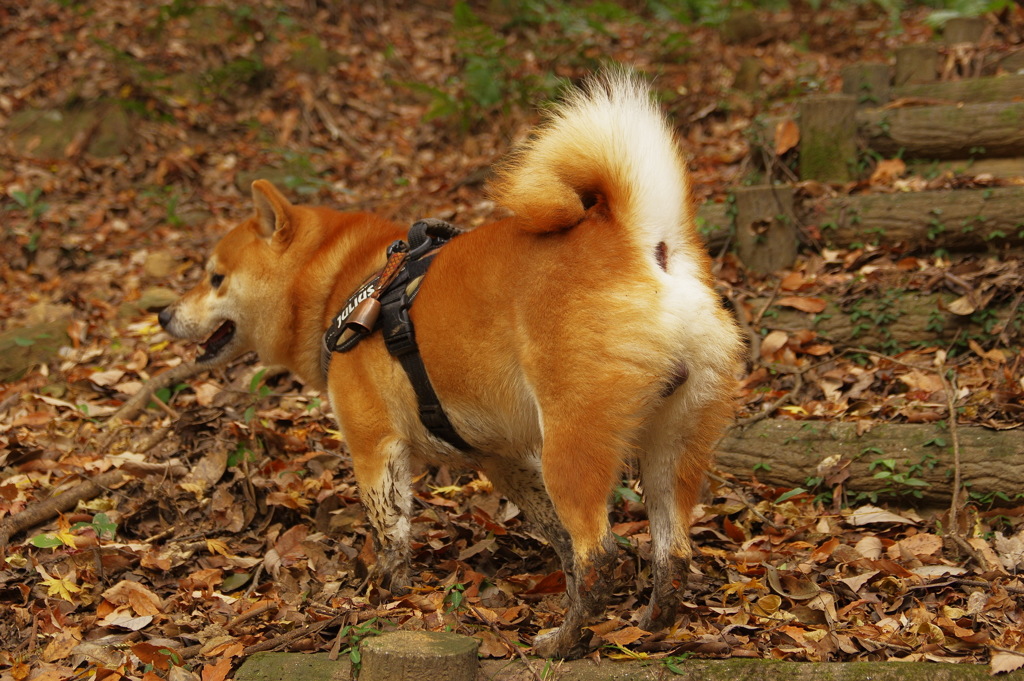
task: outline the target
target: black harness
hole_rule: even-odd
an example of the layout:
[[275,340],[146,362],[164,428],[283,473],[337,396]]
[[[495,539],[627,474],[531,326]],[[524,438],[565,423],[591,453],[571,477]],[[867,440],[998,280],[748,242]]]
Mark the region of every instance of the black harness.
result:
[[[471,449],[452,426],[434,390],[419,352],[409,311],[429,266],[439,248],[462,232],[440,219],[424,219],[413,224],[408,233],[408,241],[395,241],[388,248],[389,261],[398,254],[404,254],[398,270],[387,274],[393,279],[383,283],[383,290],[379,290],[385,276],[383,271],[373,276],[350,297],[324,334],[321,355],[322,372],[326,375],[332,352],[346,353],[377,329],[381,329],[386,348],[399,362],[409,378],[417,398],[420,420],[432,435],[463,451]],[[372,299],[379,301],[379,318],[376,313],[376,304],[366,302]]]

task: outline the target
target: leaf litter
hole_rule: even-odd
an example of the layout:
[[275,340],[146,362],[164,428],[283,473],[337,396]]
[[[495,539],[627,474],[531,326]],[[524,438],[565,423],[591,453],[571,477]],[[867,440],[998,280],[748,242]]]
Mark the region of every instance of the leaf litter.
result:
[[[261,649],[346,653],[363,638],[391,628],[459,631],[480,638],[482,656],[511,657],[537,633],[562,620],[564,580],[553,555],[515,506],[496,495],[484,476],[426,467],[416,477],[413,592],[400,598],[363,582],[374,552],[346,451],[324,402],[284,373],[247,360],[208,375],[189,376],[186,348],[162,335],[153,312],[200,276],[203,256],[224,226],[246,215],[245,184],[266,172],[303,200],[376,211],[399,221],[433,213],[472,227],[495,216],[482,188],[489,166],[536,120],[535,103],[511,83],[547,88],[547,74],[577,78],[606,55],[655,73],[681,131],[700,199],[719,200],[740,177],[750,148],[743,132],[759,109],[729,89],[729,69],[751,55],[771,66],[764,78],[775,95],[806,82],[807,68],[828,89],[847,60],[876,56],[890,17],[858,17],[865,36],[848,36],[846,19],[806,26],[779,18],[758,45],[722,45],[715,29],[627,16],[577,24],[572,16],[507,27],[495,16],[466,17],[453,38],[451,18],[425,6],[381,15],[377,6],[322,10],[257,3],[236,12],[198,2],[151,6],[106,0],[85,11],[73,4],[37,3],[0,11],[22,28],[0,32],[4,50],[20,66],[1,75],[0,126],[15,134],[0,149],[5,221],[0,308],[7,329],[57,321],[68,336],[61,353],[0,387],[0,518],[4,561],[0,569],[0,680],[64,678],[92,669],[100,677],[225,679],[241,658]],[[898,659],[990,664],[993,674],[1024,665],[1023,505],[966,504],[953,519],[948,509],[887,509],[861,501],[846,508],[808,492],[718,477],[694,516],[696,556],[677,623],[667,632],[644,632],[634,618],[649,585],[650,537],[638,487],[628,471],[611,504],[620,553],[613,604],[594,630],[597,657],[664,660],[670,671],[683,655],[825,661]],[[818,316],[832,300],[848,308],[893,289],[955,296],[948,309],[964,318],[1020,302],[1021,262],[1013,253],[948,257],[871,248],[818,250],[778,279],[754,277],[729,254],[716,260],[723,290],[760,341],[741,392],[741,418],[927,422],[949,419],[941,371],[955,369],[960,422],[1012,429],[1021,423],[1020,327],[1005,319],[992,320],[985,335],[872,353],[840,345],[810,326],[777,329],[770,311],[781,308]],[[76,103],[116,99],[137,118],[120,154],[94,154],[100,126],[85,127],[52,158],[33,154],[45,140],[21,133],[19,113],[34,108],[68,113]],[[460,40],[489,41],[500,34],[511,52],[503,100],[460,85]],[[894,160],[877,164],[866,191],[921,189],[926,184]],[[12,523],[63,494],[70,501],[12,532]],[[786,118],[774,152],[787,154],[800,133]],[[924,40],[922,16],[909,12],[901,40]],[[794,30],[807,35],[810,63],[793,50]],[[179,376],[150,397],[144,387],[157,376]],[[134,415],[113,419],[137,394],[147,398]],[[1020,32],[1019,8],[998,29]],[[863,13],[861,8],[829,9],[823,16]],[[576,58],[563,60],[567,29]],[[949,187],[988,179],[944,178]]]

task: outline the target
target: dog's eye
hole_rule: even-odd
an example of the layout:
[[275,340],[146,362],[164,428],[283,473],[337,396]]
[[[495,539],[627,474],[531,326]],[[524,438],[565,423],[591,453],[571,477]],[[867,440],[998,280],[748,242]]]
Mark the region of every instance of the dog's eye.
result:
[[221,274],[213,273],[210,278],[210,283],[213,288],[218,288],[224,279],[224,275]]

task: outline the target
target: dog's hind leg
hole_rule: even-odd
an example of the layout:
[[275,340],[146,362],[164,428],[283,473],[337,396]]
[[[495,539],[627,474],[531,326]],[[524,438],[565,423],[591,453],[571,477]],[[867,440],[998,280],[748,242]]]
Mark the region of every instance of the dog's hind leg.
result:
[[612,575],[616,554],[616,546],[609,528],[607,501],[612,484],[620,469],[622,457],[617,438],[607,432],[602,433],[599,423],[589,419],[587,426],[580,429],[566,428],[565,420],[554,417],[551,421],[558,424],[557,429],[546,433],[542,461],[544,482],[559,519],[571,538],[572,550],[568,560],[563,559],[569,607],[561,627],[536,637],[533,647],[538,655],[557,658],[577,657],[589,651],[590,633],[584,629],[603,609],[612,591]]
[[697,409],[669,422],[656,418],[641,443],[640,472],[652,540],[652,590],[649,604],[642,614],[639,624],[640,628],[651,631],[663,629],[674,623],[678,605],[686,588],[692,552],[690,537],[691,515],[710,461],[716,422],[721,418],[722,409],[713,408]]

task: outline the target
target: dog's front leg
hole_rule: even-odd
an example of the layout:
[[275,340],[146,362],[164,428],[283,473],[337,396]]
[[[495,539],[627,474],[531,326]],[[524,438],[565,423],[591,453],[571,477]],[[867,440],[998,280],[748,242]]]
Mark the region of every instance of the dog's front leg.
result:
[[410,519],[412,498],[409,463],[409,445],[399,438],[391,436],[380,439],[375,445],[363,446],[351,441],[354,470],[362,499],[372,526],[375,552],[377,561],[370,575],[371,580],[394,593],[404,593],[409,585]]

